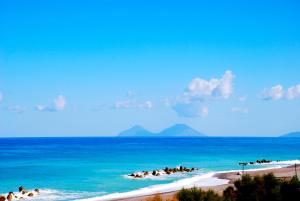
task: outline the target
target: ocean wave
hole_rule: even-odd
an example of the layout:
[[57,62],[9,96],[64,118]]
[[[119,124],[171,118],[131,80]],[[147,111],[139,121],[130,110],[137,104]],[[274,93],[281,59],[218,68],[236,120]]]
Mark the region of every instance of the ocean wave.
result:
[[[14,198],[14,200],[19,200],[38,201],[65,201],[79,199],[98,196],[105,194],[105,192],[95,192],[75,191],[69,191],[50,189],[40,189],[40,190],[39,194],[35,194],[33,197],[23,196],[22,197],[24,198]],[[13,192],[17,195],[19,195],[21,193],[15,192]],[[17,196],[20,197],[22,196]]]
[[281,165],[283,167],[292,165],[296,164],[300,164],[300,160],[288,160],[284,161],[273,161],[268,164],[274,165],[272,164],[277,165]]

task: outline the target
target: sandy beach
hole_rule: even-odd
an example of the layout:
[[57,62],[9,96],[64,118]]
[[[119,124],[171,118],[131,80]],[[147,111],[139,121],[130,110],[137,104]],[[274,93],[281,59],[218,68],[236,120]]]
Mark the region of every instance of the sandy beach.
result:
[[[269,173],[273,173],[277,178],[284,179],[289,179],[293,176],[294,176],[296,172],[295,169],[295,165],[291,165],[291,166],[279,168],[270,169],[254,170],[248,170],[244,172],[244,174],[248,174],[252,176],[268,174]],[[222,194],[224,189],[225,189],[229,186],[234,186],[233,184],[236,180],[241,178],[241,175],[238,175],[239,171],[229,171],[231,172],[218,173],[214,175],[216,177],[220,179],[224,179],[228,180],[228,184],[214,186],[208,187],[202,187],[203,190],[207,190],[211,189],[220,194]],[[148,198],[155,196],[153,195],[150,195],[146,196],[130,197],[123,199],[116,199],[112,201],[144,201]],[[173,191],[169,192],[161,193],[154,195],[160,195],[164,201],[168,199],[172,199],[178,191]],[[299,179],[300,171],[300,164],[297,164],[296,168],[298,177]]]

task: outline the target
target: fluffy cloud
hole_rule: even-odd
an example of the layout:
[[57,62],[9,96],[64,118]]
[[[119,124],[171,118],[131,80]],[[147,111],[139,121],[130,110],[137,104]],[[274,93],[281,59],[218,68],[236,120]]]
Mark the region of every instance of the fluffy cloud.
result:
[[282,86],[278,84],[279,85],[274,86],[269,89],[265,89],[263,93],[263,99],[266,100],[278,100],[284,97],[284,91]]
[[37,111],[45,111],[52,112],[61,111],[65,109],[66,105],[66,100],[64,96],[62,95],[58,95],[60,96],[57,96],[54,100],[52,105],[42,105],[40,104],[35,107]]
[[228,70],[224,74],[221,78],[217,79],[218,78],[214,78],[207,80],[200,78],[194,78],[188,85],[186,89],[177,99],[175,104],[173,104],[173,108],[178,115],[178,116],[185,117],[193,118],[198,117],[204,117],[208,115],[208,107],[204,106],[204,102],[215,100],[224,100],[230,98],[233,92],[233,84],[234,74]]
[[186,102],[197,101],[202,101],[210,99],[228,99],[232,93],[233,91],[233,83],[234,76],[232,72],[230,71],[226,71],[223,76],[219,79],[213,78],[209,80],[207,80],[200,78],[194,78],[189,84],[186,89],[184,93],[182,94],[181,99]]
[[64,109],[66,105],[66,100],[64,96],[60,95],[54,100],[54,106],[55,110],[60,111],[60,110],[64,110]]
[[298,84],[298,85],[290,87],[291,88],[288,88],[286,96],[288,97],[286,98],[290,100],[292,99],[299,98],[300,96],[300,84]]
[[133,109],[131,108],[140,109],[149,109],[153,108],[153,104],[152,101],[149,100],[141,102],[137,101],[133,99],[134,100],[130,100],[116,101],[116,102],[114,106],[115,109]]
[[137,100],[135,92],[129,91],[128,90],[127,95],[125,100],[116,101],[113,107],[115,109],[152,109],[153,107],[153,102],[149,100],[143,101],[141,101]]
[[248,114],[249,111],[248,108],[240,107],[234,107],[230,110],[235,113],[239,113]]
[[265,100],[275,100],[286,99],[290,100],[295,99],[300,97],[300,84],[296,85],[297,86],[292,86],[287,89],[287,91],[285,91],[282,85],[278,84],[279,85],[274,86],[269,89],[265,89],[262,95],[262,99]]
[[139,105],[140,108],[144,108],[151,109],[153,107],[153,103],[152,102],[148,100],[149,101],[146,101]]

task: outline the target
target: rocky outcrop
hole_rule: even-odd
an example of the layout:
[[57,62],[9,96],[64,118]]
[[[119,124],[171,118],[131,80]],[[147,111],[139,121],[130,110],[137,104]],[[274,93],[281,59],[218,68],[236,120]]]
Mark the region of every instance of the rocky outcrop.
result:
[[[238,164],[244,166],[249,165],[264,164],[267,164],[273,162],[272,160],[262,159],[260,160],[253,161],[247,162],[241,162]],[[279,162],[279,160],[275,161],[278,162]]]
[[173,168],[165,167],[164,169],[160,170],[153,170],[149,172],[150,171],[144,171],[140,172],[132,173],[128,175],[129,177],[135,179],[146,178],[151,176],[158,177],[164,175],[170,175],[176,173],[187,173],[192,172],[199,169],[192,167],[193,168],[189,168],[182,166],[178,166],[180,167]]
[[9,192],[7,196],[6,195],[6,199],[5,196],[0,196],[0,201],[12,201],[15,199],[13,198],[18,199],[22,199],[32,197],[39,194],[40,190],[38,189],[36,189],[32,191],[28,191],[22,186],[21,185],[18,189],[19,192],[15,193],[13,192]]

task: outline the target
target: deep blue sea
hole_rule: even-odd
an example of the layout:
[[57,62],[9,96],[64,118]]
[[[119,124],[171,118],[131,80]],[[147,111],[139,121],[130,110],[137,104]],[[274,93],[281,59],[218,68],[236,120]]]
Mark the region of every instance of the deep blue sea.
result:
[[[45,190],[44,195],[37,200],[69,200],[92,197],[118,192],[125,192],[153,185],[170,183],[178,180],[207,172],[240,169],[238,162],[245,161],[252,161],[264,158],[274,160],[293,160],[300,159],[300,138],[217,138],[111,138],[0,138],[0,194],[10,191],[17,191],[18,186],[22,185],[29,189],[39,188]],[[147,179],[135,180],[125,177],[128,173],[144,170],[162,169],[167,166],[174,167],[179,165],[201,168],[201,171],[190,174],[173,175],[157,179]],[[256,165],[247,168],[258,168]]]

